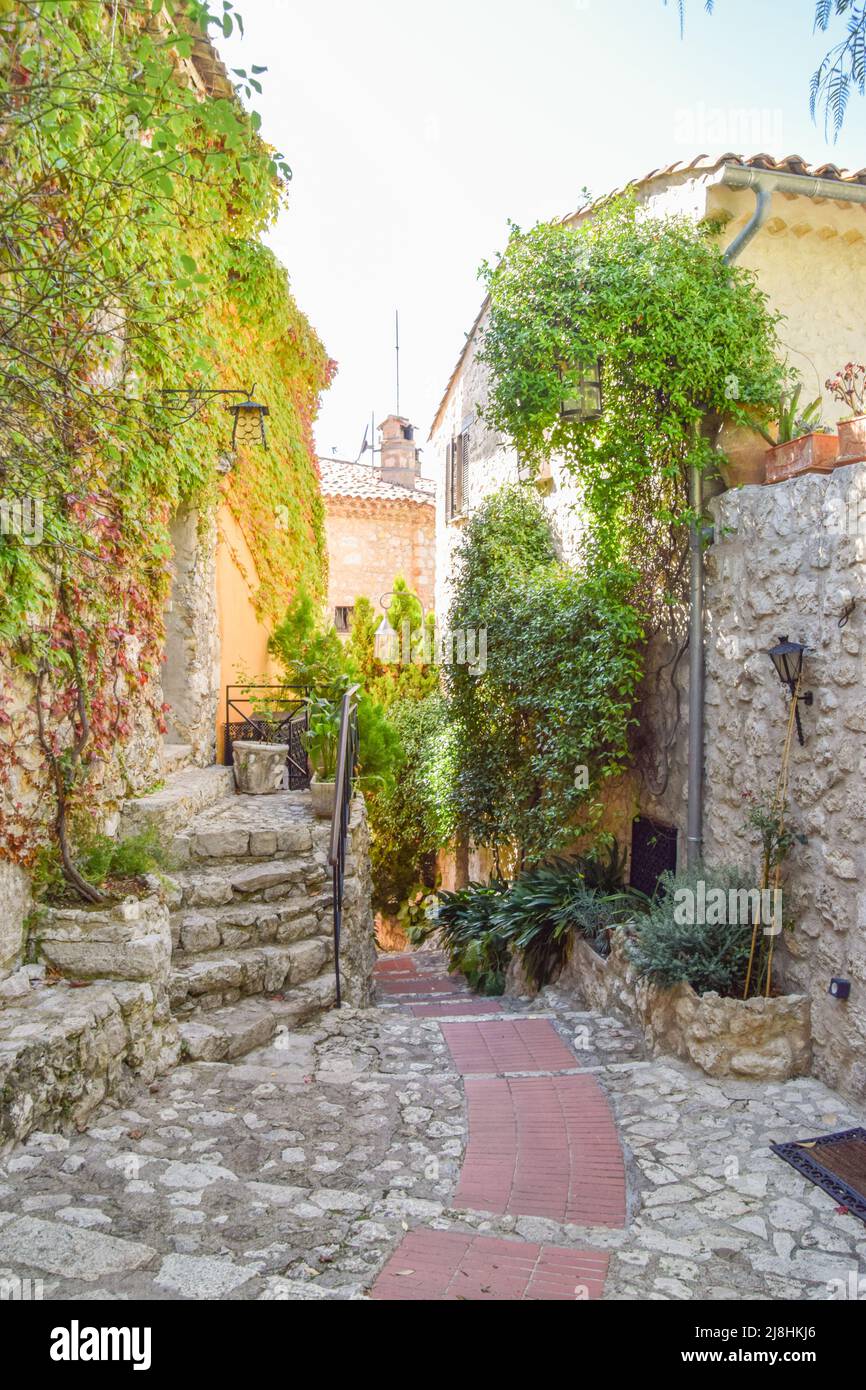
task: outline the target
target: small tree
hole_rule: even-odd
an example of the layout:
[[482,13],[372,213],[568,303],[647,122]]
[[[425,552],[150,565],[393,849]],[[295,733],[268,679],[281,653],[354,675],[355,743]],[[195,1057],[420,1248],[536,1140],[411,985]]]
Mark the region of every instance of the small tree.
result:
[[518,866],[543,858],[597,826],[602,782],[626,767],[633,704],[641,673],[642,625],[628,601],[628,573],[612,568],[605,573],[583,574],[557,561],[544,509],[530,489],[509,488],[489,497],[467,521],[459,548],[451,627],[487,628],[487,667],[480,675],[459,664],[445,668],[445,680],[453,737],[454,799],[459,822],[477,845],[490,846],[497,859],[503,846],[512,847]]

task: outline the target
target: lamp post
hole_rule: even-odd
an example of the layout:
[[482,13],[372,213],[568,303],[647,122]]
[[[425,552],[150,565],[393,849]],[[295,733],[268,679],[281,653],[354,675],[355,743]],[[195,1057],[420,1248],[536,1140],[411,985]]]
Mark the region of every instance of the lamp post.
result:
[[775,647],[770,648],[767,652],[782,683],[788,688],[791,698],[795,703],[794,713],[799,743],[803,746],[804,740],[798,705],[801,701],[810,706],[813,702],[813,692],[799,694],[799,687],[802,676],[803,661],[808,649],[804,644],[790,641],[787,636],[780,637]]

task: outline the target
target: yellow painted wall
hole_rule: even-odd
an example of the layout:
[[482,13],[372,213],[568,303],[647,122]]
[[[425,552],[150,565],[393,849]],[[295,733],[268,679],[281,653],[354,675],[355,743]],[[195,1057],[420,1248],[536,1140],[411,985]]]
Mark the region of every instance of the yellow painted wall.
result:
[[256,616],[253,598],[260,584],[251,553],[238,523],[226,504],[221,503],[217,520],[218,532],[216,573],[220,640],[220,694],[217,716],[217,759],[222,759],[222,728],[225,718],[225,687],[238,681],[239,667],[248,678],[276,678],[279,669],[267,651],[268,629]]

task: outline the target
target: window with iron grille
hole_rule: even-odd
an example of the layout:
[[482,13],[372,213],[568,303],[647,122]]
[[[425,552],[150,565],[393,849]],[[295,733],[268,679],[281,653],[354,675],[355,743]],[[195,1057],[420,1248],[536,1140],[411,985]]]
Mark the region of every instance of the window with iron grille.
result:
[[354,610],[353,606],[337,606],[334,611],[335,615],[334,624],[337,632],[345,634],[349,632],[351,627],[351,622]]

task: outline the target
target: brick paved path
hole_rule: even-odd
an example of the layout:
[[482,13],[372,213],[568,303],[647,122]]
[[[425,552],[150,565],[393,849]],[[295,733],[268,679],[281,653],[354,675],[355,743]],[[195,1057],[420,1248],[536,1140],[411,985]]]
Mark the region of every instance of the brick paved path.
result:
[[[577,1056],[547,1019],[509,1017],[498,1001],[478,999],[461,980],[443,973],[439,960],[416,953],[383,959],[376,968],[377,984],[384,1001],[441,1022],[441,1031],[464,1083],[469,1129],[468,1145],[452,1203],[455,1209],[476,1213],[545,1218],[586,1227],[622,1228],[626,1218],[624,1159],[608,1102],[594,1077],[581,1069]],[[370,1295],[376,1299],[424,1300],[465,1298],[497,1300],[601,1298],[609,1257],[605,1250],[582,1249],[420,1228],[407,1233],[377,1278]]]

